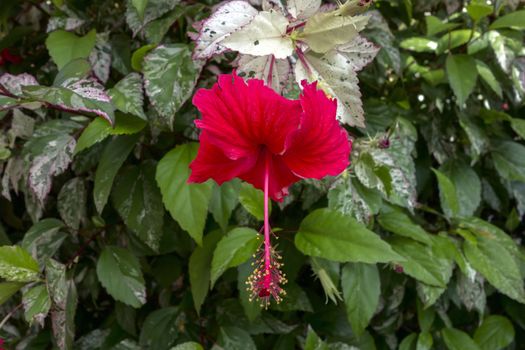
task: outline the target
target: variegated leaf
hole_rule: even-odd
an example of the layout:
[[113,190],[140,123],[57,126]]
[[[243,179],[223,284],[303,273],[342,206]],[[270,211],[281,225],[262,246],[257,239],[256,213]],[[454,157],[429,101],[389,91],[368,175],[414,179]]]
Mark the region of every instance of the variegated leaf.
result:
[[42,154],[38,156],[32,161],[29,173],[29,184],[31,189],[41,203],[43,203],[51,189],[53,176],[63,173],[68,167],[71,161],[76,142],[73,136],[67,135],[61,135],[56,138],[49,141],[43,150]]
[[303,31],[299,37],[314,51],[320,53],[326,53],[339,45],[347,43],[357,36],[360,31],[364,29],[370,16],[337,16],[332,12],[320,12],[312,17],[307,21]]
[[200,31],[196,41],[196,46],[192,57],[198,59],[206,59],[223,52],[228,48],[222,45],[222,41],[230,35],[242,28],[252,21],[257,14],[259,12],[247,2],[234,0],[226,3],[220,7],[205,21],[201,25]]
[[118,82],[113,88],[108,91],[108,93],[113,103],[117,109],[123,112],[132,114],[142,119],[147,120],[146,116],[143,110],[143,94],[142,77],[137,73],[131,73]]
[[358,36],[353,40],[345,44],[341,45],[335,48],[338,53],[343,55],[349,60],[347,62],[354,71],[359,71],[372,62],[380,49],[381,48],[377,46],[363,37]]
[[182,105],[192,94],[195,85],[200,71],[202,67],[202,61],[194,60],[191,57],[191,53],[187,45],[181,44],[172,44],[164,46],[160,46],[152,50],[144,59],[144,66],[145,90],[149,98],[155,109],[163,119],[167,120],[167,124],[171,126],[176,112]]
[[293,52],[293,41],[286,33],[289,22],[284,15],[277,12],[272,12],[262,11],[257,14],[250,23],[223,40],[221,44],[227,48],[245,54],[260,56],[273,55],[277,58],[283,59],[289,57]]
[[91,79],[68,79],[59,87],[33,86],[24,86],[23,91],[24,95],[38,101],[47,103],[64,110],[76,112],[84,112],[93,113],[104,118],[113,124],[114,120],[114,108],[110,101],[109,97],[99,83]]
[[319,87],[323,89],[329,95],[336,98],[338,103],[337,114],[338,119],[343,123],[353,126],[364,127],[364,111],[362,106],[361,95],[358,84],[359,83],[356,72],[371,62],[377,53],[378,49],[374,44],[361,37],[358,36],[353,40],[345,45],[341,45],[321,56],[313,52],[307,53],[296,65],[295,71],[296,79],[299,84],[304,79],[310,82],[315,81],[319,81]]
[[303,79],[309,82],[318,81],[318,86],[326,92],[330,96],[337,99],[337,117],[340,122],[353,126],[361,127],[365,126],[363,110],[357,75],[347,63],[348,59],[343,55],[333,50],[322,56],[314,53],[307,53],[303,60],[298,61],[295,68],[296,83],[300,84]]
[[17,75],[12,75],[8,73],[4,73],[4,74],[0,76],[0,94],[2,93],[2,89],[6,90],[9,93],[16,96],[22,96],[22,87],[27,86],[38,85],[38,83],[34,77],[30,74],[24,73]]
[[109,72],[110,74],[112,56],[111,55],[111,46],[109,42],[109,32],[97,34],[96,39],[95,47],[92,51],[89,57],[89,61],[92,66],[93,72],[95,75],[101,82],[106,83],[109,78]]
[[287,0],[287,10],[289,14],[293,17],[297,19],[303,20],[308,18],[314,15],[319,9],[321,5],[321,0]]
[[81,19],[72,17],[56,17],[54,16],[49,19],[46,31],[48,33],[61,29],[68,31],[72,31],[78,28],[83,25],[85,21]]
[[363,223],[368,223],[373,215],[378,213],[382,203],[381,195],[378,191],[366,188],[356,179],[344,174],[337,179],[337,180],[330,189],[328,193],[328,207],[331,209],[336,210],[345,215],[348,215]]
[[[248,79],[255,78],[264,80],[268,84],[271,79],[271,86],[275,91],[282,92],[286,86],[291,73],[291,65],[288,59],[275,59],[274,55],[263,56],[239,55],[237,62],[237,72],[239,76]],[[271,77],[270,76],[270,69],[271,71]]]
[[144,10],[143,16],[139,16],[137,9],[133,5],[132,0],[128,0],[126,7],[126,21],[128,25],[132,31],[134,36],[138,33],[149,23],[153,21],[162,16],[173,9],[179,2],[179,0],[148,0],[147,4]]

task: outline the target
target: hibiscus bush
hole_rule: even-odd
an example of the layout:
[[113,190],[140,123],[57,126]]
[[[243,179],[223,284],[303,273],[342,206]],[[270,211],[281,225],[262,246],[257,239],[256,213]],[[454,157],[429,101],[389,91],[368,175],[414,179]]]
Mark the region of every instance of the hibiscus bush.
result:
[[220,2],[208,0],[1,0],[0,9],[0,349],[109,349],[113,350],[254,349],[482,349],[522,349],[525,342],[525,117],[525,6],[518,0],[399,0],[381,1],[261,0]]

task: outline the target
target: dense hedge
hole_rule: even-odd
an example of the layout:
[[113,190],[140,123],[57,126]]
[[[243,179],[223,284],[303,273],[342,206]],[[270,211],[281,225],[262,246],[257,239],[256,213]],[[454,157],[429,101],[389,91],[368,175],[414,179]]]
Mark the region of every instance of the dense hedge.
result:
[[[143,0],[116,1],[88,0],[2,0],[0,4],[0,311],[0,336],[6,349],[243,349],[524,349],[525,339],[525,254],[523,217],[525,213],[525,9],[515,0],[429,0],[353,1],[321,5],[315,0],[231,2],[252,20],[263,10],[273,23],[285,21],[283,36],[260,38],[278,27],[252,30],[262,22],[243,20],[238,12],[214,13],[215,23],[203,21],[219,8],[213,1]],[[272,203],[271,219],[288,282],[284,300],[262,309],[257,302],[250,302],[245,282],[252,271],[251,256],[257,250],[264,205],[262,193],[244,182],[188,184],[189,166],[198,149],[198,131],[193,122],[200,114],[190,101],[197,88],[211,88],[220,73],[230,73],[235,67],[239,76],[263,78],[287,98],[298,98],[298,79],[319,80],[319,87],[339,101],[338,116],[354,141],[350,167],[339,176],[295,183],[283,203]],[[222,42],[214,37],[223,25],[237,34]],[[241,41],[256,39],[250,47]]]

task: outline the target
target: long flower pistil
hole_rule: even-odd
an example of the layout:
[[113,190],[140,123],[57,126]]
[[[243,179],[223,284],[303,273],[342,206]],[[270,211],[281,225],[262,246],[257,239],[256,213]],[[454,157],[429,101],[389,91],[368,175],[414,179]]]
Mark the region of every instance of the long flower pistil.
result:
[[272,298],[279,304],[286,293],[281,286],[287,282],[286,276],[281,270],[282,263],[280,254],[272,247],[270,234],[271,230],[269,223],[269,188],[270,166],[270,158],[271,156],[269,152],[265,152],[264,197],[264,242],[259,249],[258,253],[254,255],[255,261],[251,264],[256,267],[253,272],[246,282],[250,286],[246,289],[250,292],[250,301],[258,299],[261,303],[261,307],[268,308]]

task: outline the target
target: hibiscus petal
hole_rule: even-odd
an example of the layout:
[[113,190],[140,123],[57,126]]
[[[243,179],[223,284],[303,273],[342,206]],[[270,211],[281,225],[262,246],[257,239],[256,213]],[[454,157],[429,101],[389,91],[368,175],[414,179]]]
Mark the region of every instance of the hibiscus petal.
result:
[[[281,202],[286,195],[288,195],[288,187],[292,184],[300,180],[300,178],[293,174],[283,161],[282,156],[276,155],[270,155],[269,170],[269,197],[275,201]],[[254,187],[264,191],[265,166],[266,162],[267,150],[262,149],[257,159],[255,166],[249,171],[238,176],[238,177],[254,186]]]
[[232,159],[237,159],[251,155],[257,152],[261,145],[266,145],[272,153],[284,153],[287,137],[298,127],[301,110],[300,102],[288,100],[264,85],[262,80],[251,79],[247,85],[241,77],[234,75],[221,75],[211,90],[201,89],[193,97],[193,102],[202,114],[202,119],[195,122],[198,127],[209,132],[210,141],[222,150],[226,156]]
[[209,142],[209,138],[204,131],[200,138],[200,145],[196,159],[190,164],[191,174],[188,182],[193,183],[201,183],[206,181],[211,178],[216,181],[219,185],[236,177],[240,174],[247,171],[254,166],[257,159],[257,155],[233,160],[227,157],[220,148]]
[[328,175],[335,176],[342,172],[349,164],[349,157],[351,146],[347,133],[339,124],[336,119],[337,102],[326,97],[325,93],[317,89],[315,83],[309,84],[303,83],[303,92],[300,100],[304,112],[301,119],[299,128],[291,138],[289,147],[283,156],[284,161],[294,174],[302,178],[311,178],[320,179]]

